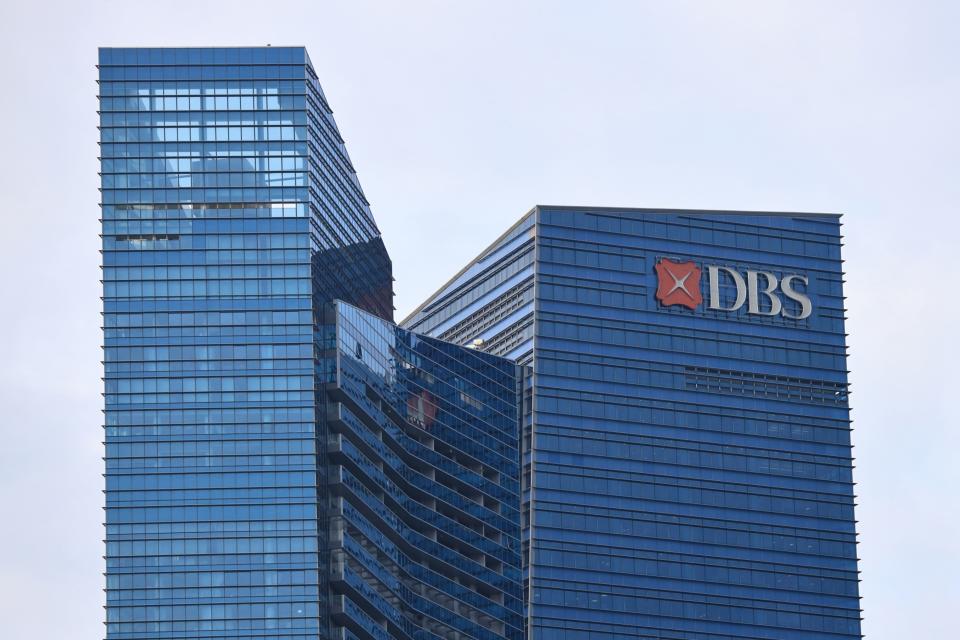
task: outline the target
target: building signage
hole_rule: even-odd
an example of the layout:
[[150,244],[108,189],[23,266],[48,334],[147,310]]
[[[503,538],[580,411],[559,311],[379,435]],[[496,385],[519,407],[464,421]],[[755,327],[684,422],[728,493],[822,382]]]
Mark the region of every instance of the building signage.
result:
[[[799,274],[785,274],[780,277],[769,271],[751,270],[741,271],[730,266],[716,265],[703,265],[707,275],[708,309],[735,312],[746,306],[747,314],[771,316],[781,315],[787,318],[801,320],[811,316],[813,308],[811,298],[804,292],[809,283],[808,276]],[[702,269],[693,261],[680,262],[661,257],[655,265],[658,282],[655,298],[664,306],[680,305],[694,310],[702,304],[701,281]],[[720,292],[721,284],[732,284],[736,290],[736,297],[732,302],[722,303]],[[783,303],[783,297],[798,304],[798,310],[788,309]]]

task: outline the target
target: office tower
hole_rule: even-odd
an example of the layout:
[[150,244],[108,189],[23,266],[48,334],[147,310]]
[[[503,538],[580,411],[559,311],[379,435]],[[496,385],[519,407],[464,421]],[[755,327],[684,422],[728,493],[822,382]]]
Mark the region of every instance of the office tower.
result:
[[[516,444],[518,376],[512,363],[434,341],[395,335],[410,365],[391,378],[378,365],[397,357],[378,336],[353,366],[329,356],[336,339],[348,340],[348,328],[388,334],[392,315],[392,282],[390,261],[309,58],[301,47],[99,50],[104,315],[107,637],[112,639],[181,638],[427,638],[424,630],[484,626],[486,638],[516,637],[518,607],[517,470],[506,461]],[[457,398],[438,382],[405,410],[351,404],[351,391],[370,389],[373,404],[416,384],[415,375],[437,375],[439,366],[451,369],[445,384],[461,384]],[[478,430],[477,440],[449,444],[451,427]],[[409,537],[424,536],[438,546],[411,551]],[[463,371],[450,364],[461,354]],[[437,434],[427,433],[428,415]]]
[[523,634],[521,580],[519,492],[519,397],[524,371],[509,360],[419,336],[344,303],[337,303],[334,321],[327,324],[322,368],[327,371],[325,427],[330,461],[332,564],[332,621],[345,629],[337,638],[461,638],[522,640]]
[[404,328],[533,364],[532,418],[523,430],[521,485],[527,632],[529,640],[616,639],[727,640],[731,638],[817,640],[861,637],[844,323],[840,223],[836,215],[589,208],[540,206],[531,211],[403,322]]

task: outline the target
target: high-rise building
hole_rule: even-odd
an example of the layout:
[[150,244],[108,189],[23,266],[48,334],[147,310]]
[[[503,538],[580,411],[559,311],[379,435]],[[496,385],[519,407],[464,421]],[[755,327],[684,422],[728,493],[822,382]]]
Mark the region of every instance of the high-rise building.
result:
[[99,58],[105,392],[107,637],[111,639],[209,638],[286,639],[520,638],[521,631],[518,470],[518,423],[523,374],[512,362],[393,328],[391,264],[309,58],[302,47],[256,48],[100,49]]
[[861,637],[844,322],[840,217],[820,214],[623,209],[540,206],[531,211],[403,322],[405,328],[533,365],[532,416],[522,430],[522,530],[528,640],[728,640],[735,638],[775,640],[836,640]]
[[322,367],[326,372],[326,410],[322,421],[328,447],[330,500],[332,622],[350,632],[335,638],[471,638],[486,640],[523,639],[519,503],[519,437],[521,414],[518,401],[525,371],[509,360],[418,335],[343,303],[337,303],[334,319],[326,325]]

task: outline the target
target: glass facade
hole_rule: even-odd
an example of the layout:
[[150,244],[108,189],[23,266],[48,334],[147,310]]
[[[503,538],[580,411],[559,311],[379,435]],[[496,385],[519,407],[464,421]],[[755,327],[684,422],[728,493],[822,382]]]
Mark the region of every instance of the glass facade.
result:
[[327,538],[324,442],[318,438],[318,414],[323,402],[316,380],[324,310],[331,299],[342,298],[382,318],[392,318],[391,264],[307,54],[302,47],[198,49],[101,49],[99,53],[100,147],[101,155],[106,467],[106,577],[108,638],[232,638],[304,640],[327,636]]
[[522,371],[512,361],[417,335],[349,305],[338,303],[324,331],[328,341],[321,362],[326,375],[324,424],[329,458],[332,621],[336,638],[461,638],[522,640],[522,611],[518,466]]
[[861,637],[845,343],[839,217],[828,215],[537,207],[403,322],[406,328],[533,363],[533,416],[522,432],[522,530],[527,629],[530,640],[617,639],[727,640],[733,638],[821,640]]

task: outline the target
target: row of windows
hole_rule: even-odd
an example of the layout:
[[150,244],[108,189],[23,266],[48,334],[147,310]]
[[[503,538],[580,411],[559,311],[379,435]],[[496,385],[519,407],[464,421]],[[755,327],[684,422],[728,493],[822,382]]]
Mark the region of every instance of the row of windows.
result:
[[[307,156],[308,144],[303,142],[283,141],[260,141],[255,145],[239,142],[204,142],[176,142],[110,143],[100,145],[101,159],[162,159],[174,157],[191,157],[214,158],[245,157],[256,155]],[[251,202],[269,202],[254,200],[233,200],[232,204]]]
[[[669,592],[656,593],[646,598],[633,595],[618,595],[601,593],[595,590],[574,591],[551,589],[541,586],[534,588],[533,601],[538,604],[583,609],[583,617],[588,618],[603,616],[608,612],[634,613],[630,618],[632,624],[660,628],[665,624],[675,628],[676,622],[665,623],[660,617],[681,618],[776,628],[782,631],[793,630],[859,634],[859,619],[828,616],[820,613],[796,613],[760,608],[757,603],[744,603],[748,606],[735,607],[728,604],[706,604],[667,599]],[[736,634],[745,633],[754,633],[746,630],[738,630]],[[565,636],[565,639],[578,636]]]
[[196,81],[203,82],[232,79],[243,81],[254,80],[278,80],[283,79],[292,80],[303,79],[306,74],[303,64],[294,65],[254,65],[202,66],[198,65],[182,66],[101,66],[99,70],[99,81],[151,82],[166,81]]
[[[568,552],[566,566],[586,569],[589,563],[609,564],[629,576],[632,572],[619,563],[628,559],[665,560],[660,554],[665,550],[675,554],[704,555],[709,551],[716,564],[734,567],[742,565],[743,551],[747,551],[753,560],[765,562],[767,571],[771,571],[769,561],[778,562],[782,565],[788,554],[820,555],[820,567],[834,567],[832,571],[823,572],[807,560],[801,568],[799,564],[791,571],[835,578],[855,579],[849,560],[856,558],[856,542],[853,532],[843,534],[824,530],[778,527],[763,523],[735,523],[729,520],[694,518],[678,518],[672,515],[637,512],[619,512],[599,507],[583,506],[567,509],[556,503],[543,503],[537,515],[546,524],[559,530],[564,512],[575,512],[604,522],[605,534],[632,535],[632,544],[604,547],[593,542],[587,543],[537,541],[537,549],[545,552],[549,550]],[[839,572],[838,559],[847,567],[847,573]],[[763,550],[776,553],[760,554]]]
[[200,409],[170,408],[159,410],[115,410],[106,414],[106,426],[135,426],[139,425],[156,426],[171,426],[182,427],[187,426],[229,428],[237,424],[257,424],[314,422],[315,417],[314,410],[310,408],[291,407],[259,408],[218,407]]
[[174,281],[184,279],[249,278],[307,278],[311,276],[310,265],[302,264],[286,264],[288,265],[182,266],[133,267],[103,267],[103,279],[108,281],[145,280],[161,280]]
[[[664,413],[657,410],[654,423],[626,425],[569,423],[562,427],[544,420],[537,428],[537,437],[546,439],[541,443],[551,449],[559,449],[562,442],[563,450],[575,453],[632,459],[640,453],[636,446],[651,446],[668,450],[675,447],[721,455],[772,455],[792,461],[842,465],[850,462],[850,452],[848,446],[837,446],[831,443],[821,443],[800,447],[788,442],[772,442],[767,439],[758,440],[752,437],[729,437],[717,438],[712,432],[717,430],[754,435],[769,435],[771,425],[760,420],[694,414],[699,420],[693,424],[687,423],[686,414],[676,413],[677,423],[665,425],[658,424]],[[809,440],[809,433],[802,430],[806,425],[780,422],[774,426],[782,438],[794,433]],[[673,455],[660,452],[657,455]]]
[[[594,620],[587,622],[577,621],[568,616],[564,618],[564,609],[555,607],[542,607],[543,613],[538,613],[531,626],[533,637],[555,640],[650,640],[656,638],[660,625],[646,628],[628,624],[620,624]],[[730,640],[731,637],[726,629],[718,633],[698,632],[697,640]],[[677,635],[684,640],[688,640],[691,636]],[[581,610],[571,609],[570,611],[579,614]],[[807,635],[803,640],[814,640]],[[859,640],[860,635],[851,637]]]
[[[833,464],[815,464],[775,458],[786,454],[760,452],[754,456],[712,454],[667,446],[645,446],[631,445],[628,450],[625,446],[619,456],[607,457],[584,456],[580,453],[543,447],[543,460],[576,468],[573,473],[589,473],[589,469],[599,467],[604,471],[594,471],[600,476],[632,478],[634,473],[647,472],[665,485],[693,478],[692,486],[702,485],[706,488],[721,482],[729,482],[731,488],[749,485],[771,489],[775,495],[784,484],[806,490],[818,491],[834,500],[844,493],[837,493],[837,488],[828,484],[808,482],[796,483],[785,483],[770,477],[761,482],[747,474],[751,474],[823,480],[827,482],[849,482],[849,465],[840,460]],[[626,457],[627,452],[639,454],[637,458]],[[542,442],[538,434],[537,444],[539,449]],[[732,473],[713,473],[711,469]],[[584,472],[581,463],[588,470]]]
[[106,585],[109,590],[150,589],[205,588],[240,587],[251,588],[297,586],[302,585],[315,587],[318,583],[318,575],[316,570],[287,570],[259,571],[255,570],[243,572],[226,572],[222,571],[178,573],[156,573],[146,572],[130,574],[115,574],[107,576]]
[[[255,233],[197,233],[176,237],[179,244],[168,249],[188,249],[253,250],[309,248],[311,240],[306,232],[294,233],[280,232],[263,234]],[[135,248],[143,248],[130,244],[122,244],[138,242],[136,238],[120,240],[117,236],[103,236],[104,250],[119,250]],[[296,220],[289,220],[285,226],[299,227],[300,223]],[[168,264],[176,261],[166,260]]]
[[[757,479],[746,479],[737,474],[746,473],[810,479],[832,482],[852,482],[850,459],[828,459],[815,462],[790,460],[790,453],[775,451],[766,452],[757,451],[752,455],[698,451],[695,446],[679,444],[672,446],[670,442],[643,445],[639,444],[626,445],[613,442],[588,442],[583,445],[575,438],[564,439],[538,434],[535,441],[538,451],[570,455],[588,465],[600,466],[615,465],[623,469],[653,469],[647,463],[666,465],[660,473],[682,477],[706,477],[705,469],[735,472],[725,476],[732,480],[748,481]],[[560,456],[550,456],[551,460],[562,460]]]
[[548,381],[550,385],[560,387],[589,381],[589,386],[610,394],[629,393],[636,387],[650,387],[662,389],[705,391],[717,393],[746,395],[798,402],[811,402],[844,406],[848,398],[845,385],[841,383],[816,382],[812,384],[791,384],[777,381],[775,376],[764,377],[743,372],[731,372],[727,375],[704,375],[670,371],[670,365],[663,365],[663,369],[659,370],[637,366],[628,368],[561,360],[547,360],[539,371],[546,376],[558,376]]
[[[813,474],[814,479],[845,482],[849,480],[850,473],[848,441],[815,446],[806,454],[793,451],[791,446],[780,438],[772,445],[767,441],[757,441],[751,435],[771,436],[771,427],[752,420],[749,426],[728,433],[744,433],[747,437],[732,438],[725,436],[729,443],[722,454],[716,451],[718,447],[711,442],[713,438],[702,432],[692,432],[684,426],[672,426],[662,429],[651,429],[646,425],[632,425],[627,428],[635,431],[637,427],[664,440],[653,445],[643,444],[646,438],[639,438],[630,433],[611,431],[611,438],[608,442],[595,438],[581,440],[585,434],[581,431],[571,434],[569,429],[540,425],[537,431],[537,447],[547,451],[560,451],[576,455],[599,455],[614,459],[621,458],[627,461],[637,461],[642,456],[664,464],[675,464],[680,460],[686,467],[693,460],[708,462],[739,470],[745,470],[746,453],[755,452],[760,456],[752,458],[760,472],[790,474],[800,471]],[[796,440],[810,440],[809,435],[800,433],[800,428],[792,425],[778,425],[776,430],[797,433]],[[602,438],[603,432],[595,429],[591,435]],[[779,460],[765,460],[764,455],[776,456]],[[674,449],[674,442],[683,444]],[[711,451],[695,452],[697,448]]]
[[98,97],[120,96],[137,98],[154,96],[167,97],[223,95],[240,96],[269,96],[293,94],[303,95],[307,89],[302,82],[286,80],[260,80],[246,81],[228,80],[201,82],[193,81],[175,81],[169,82],[157,81],[141,82],[109,81],[100,79],[98,83]]
[[[241,570],[275,568],[274,565],[279,565],[283,568],[294,566],[298,568],[308,568],[318,563],[318,552],[264,552],[242,554],[168,555],[121,557],[107,556],[107,570],[112,573],[161,569],[176,570],[206,570],[210,569],[221,570],[231,567]],[[144,508],[128,507],[123,511],[142,511]]]
[[[203,328],[176,328],[108,329],[104,331],[106,345],[110,346],[120,344],[141,344],[145,342],[164,342],[171,339],[220,338],[228,338],[231,342],[250,344],[274,341],[281,338],[290,338],[301,339],[308,338],[312,333],[310,326],[264,326],[249,328],[245,327]],[[275,366],[270,366],[271,360],[240,360],[232,361],[210,360],[211,361],[163,362],[140,361],[135,363],[139,369],[131,369],[130,363],[117,363],[107,362],[107,367],[114,367],[112,371],[165,371],[167,366],[173,370],[187,370],[190,365],[200,370],[214,370],[218,365],[233,370],[245,368],[269,368],[278,369],[294,367],[301,367],[299,363],[286,362],[279,360]]]
[[[183,457],[211,455],[224,456],[262,454],[295,454],[316,452],[316,442],[312,439],[271,439],[259,438],[235,440],[227,439],[190,441],[182,440],[167,442],[142,442],[120,443],[108,441],[106,445],[107,456],[114,459],[129,458]],[[173,482],[176,478],[160,479],[154,478],[149,484],[144,481],[144,489],[163,488],[153,483]],[[205,476],[201,479],[193,478],[192,482],[210,483],[219,478],[233,477],[217,475],[217,477]],[[259,483],[269,480],[272,475],[260,473],[248,478]],[[298,475],[283,474],[282,478],[296,479],[298,486],[304,478]],[[132,479],[128,480],[134,484],[140,481]],[[171,483],[170,488],[176,488]],[[129,488],[135,488],[132,484]],[[193,485],[185,485],[189,488]]]
[[128,94],[120,93],[121,97],[108,97],[107,89],[103,87],[104,82],[101,86],[100,110],[101,114],[101,122],[105,122],[103,117],[116,113],[118,119],[108,119],[106,123],[125,121],[131,116],[154,113],[171,113],[245,111],[271,112],[300,110],[302,118],[300,124],[305,124],[306,97],[300,90],[299,95],[294,95],[297,89],[290,87],[289,92],[279,93],[279,88],[272,88],[273,93],[267,93],[265,89],[242,88],[241,95],[228,95],[225,88],[205,90],[201,96],[199,88],[194,95],[165,96],[156,91],[150,93],[144,89],[135,89]]
[[294,520],[271,520],[249,521],[240,520],[220,521],[192,521],[136,522],[129,524],[107,523],[107,533],[111,540],[138,538],[161,539],[171,536],[178,538],[185,536],[192,537],[201,534],[213,533],[218,536],[225,534],[259,534],[263,532],[312,532],[316,535],[318,521],[309,519]]
[[[535,482],[543,498],[547,500],[590,500],[592,504],[599,504],[613,508],[640,510],[659,510],[666,503],[679,514],[713,514],[713,509],[738,510],[755,513],[756,517],[769,518],[774,522],[785,522],[774,517],[779,514],[807,519],[829,519],[853,522],[853,502],[841,504],[812,499],[805,500],[752,494],[734,486],[729,490],[713,490],[656,484],[652,478],[629,481],[616,479],[588,478],[539,470]],[[569,539],[576,540],[573,531],[590,531],[595,533],[600,525],[596,520],[571,514],[564,516],[561,525]]]
[[245,142],[306,140],[308,129],[304,126],[215,126],[121,127],[112,127],[106,126],[101,128],[101,143],[180,142]]
[[248,188],[182,188],[171,187],[162,189],[105,189],[101,192],[103,204],[152,203],[190,203],[199,206],[206,203],[227,202],[249,202],[253,201],[270,202],[302,202],[310,200],[310,196],[306,189],[292,187]]
[[[170,637],[170,633],[177,637],[182,637],[185,632],[194,633],[199,630],[207,633],[214,630],[227,630],[224,621],[203,621],[179,622],[150,622],[110,623],[106,625],[108,637],[117,637],[113,634],[124,634],[124,637],[151,637]],[[296,621],[282,618],[266,620],[266,624],[258,624],[254,629],[248,621],[231,622],[229,631],[234,632],[242,628],[244,640],[275,640],[278,628],[284,630],[283,640],[317,640],[317,623],[309,619],[297,618]]]
[[745,360],[757,363],[776,364],[839,371],[845,371],[845,349],[839,345],[831,349],[829,344],[822,342],[804,344],[800,343],[762,344],[756,336],[743,335],[738,338],[732,335],[721,340],[707,335],[699,337],[678,334],[687,332],[674,327],[649,328],[639,325],[632,330],[603,327],[590,324],[542,320],[539,324],[539,336],[546,339],[557,338],[539,347],[568,353],[573,352],[600,353],[596,348],[588,349],[572,347],[564,342],[573,340],[589,345],[603,345],[603,354],[629,361],[655,360],[651,355],[637,354],[636,349],[647,349],[662,352],[660,360],[675,360],[677,354],[702,358],[715,357]]
[[[172,620],[221,621],[220,630],[238,630],[248,628],[264,628],[267,619],[289,618],[295,616],[299,618],[319,618],[319,604],[310,600],[297,603],[236,604],[186,605],[162,606],[112,606],[107,609],[107,623],[139,620],[143,621]],[[297,620],[297,626],[317,627],[320,620]],[[212,630],[216,627],[208,627]]]
[[100,114],[100,128],[136,127],[147,128],[191,127],[210,127],[239,126],[260,128],[270,126],[304,126],[308,124],[308,117],[305,111],[278,111],[274,112],[258,111],[216,111],[211,110],[196,112],[130,113],[121,112]]
[[282,391],[242,392],[231,392],[152,394],[105,394],[105,402],[109,410],[116,408],[123,408],[123,405],[134,405],[139,407],[162,404],[230,403],[287,402],[292,403],[306,403],[313,399],[314,392]]
[[[601,589],[609,594],[638,598],[638,606],[651,606],[651,599],[682,600],[707,604],[723,604],[736,608],[746,607],[763,609],[776,608],[789,611],[804,611],[808,614],[847,617],[857,612],[857,598],[844,597],[850,582],[826,580],[819,577],[767,571],[704,565],[696,560],[685,562],[660,562],[654,560],[637,564],[628,561],[613,574],[605,570],[596,573],[570,569],[551,563],[541,565],[539,587],[552,586],[576,591],[582,588],[586,594]],[[717,595],[717,584],[722,584],[722,596]],[[787,591],[793,593],[771,593],[770,590]],[[630,575],[630,567],[636,567],[636,574]],[[701,584],[684,584],[695,581]]]
[[104,189],[123,188],[151,188],[155,187],[176,188],[232,187],[284,186],[288,187],[307,186],[307,176],[305,172],[275,173],[249,172],[221,173],[207,172],[202,173],[168,174],[104,174],[101,178],[101,184]]
[[189,222],[193,224],[236,220],[240,219],[261,220],[272,220],[288,218],[306,218],[309,214],[309,206],[305,203],[282,202],[263,205],[256,208],[237,206],[233,207],[223,206],[228,203],[184,203],[171,205],[168,209],[165,204],[155,207],[151,204],[141,205],[108,205],[102,212],[103,235],[114,235],[121,226],[146,223],[161,224],[171,224],[175,222]]
[[[536,399],[540,422],[552,423],[561,420],[569,424],[569,418],[575,418],[586,424],[624,431],[633,431],[638,423],[654,433],[666,434],[672,437],[689,437],[691,429],[782,437],[803,441],[819,441],[849,446],[849,423],[845,419],[825,417],[795,416],[797,423],[788,421],[794,417],[784,412],[767,412],[758,407],[741,406],[736,409],[705,407],[701,404],[674,402],[674,408],[650,406],[656,402],[648,399],[642,401],[622,396],[612,397],[601,394],[573,394],[567,390],[560,394],[540,389]],[[605,423],[600,425],[584,418],[601,420]]]
[[223,64],[236,65],[272,63],[295,64],[303,64],[307,61],[304,47],[268,47],[231,47],[201,48],[197,47],[155,48],[138,47],[134,48],[112,47],[103,47],[98,50],[98,66],[108,65],[205,64]]
[[787,564],[739,559],[735,560],[649,551],[647,559],[615,558],[612,566],[605,566],[606,560],[590,555],[553,552],[537,553],[535,574],[538,583],[549,582],[549,576],[567,580],[591,578],[607,589],[621,589],[625,591],[655,585],[666,587],[673,593],[684,593],[692,600],[701,599],[703,593],[722,593],[734,603],[737,597],[760,597],[769,603],[780,600],[781,606],[795,608],[798,601],[815,602],[833,605],[846,602],[848,608],[854,610],[857,604],[857,580],[855,572],[848,572],[847,577],[831,577],[814,568],[799,567],[799,572]]
[[152,362],[175,360],[267,359],[313,358],[313,345],[304,343],[284,344],[259,344],[242,345],[216,345],[148,346],[112,347],[105,349],[106,360],[111,362],[122,361],[139,361],[148,360]]
[[[263,470],[259,472],[250,472],[234,473],[223,472],[168,474],[108,474],[106,478],[106,489],[108,493],[112,491],[160,491],[184,489],[233,488],[298,487],[316,486],[317,476],[315,472]],[[187,446],[198,444],[188,441],[182,443],[172,442],[170,446],[180,444],[186,453]],[[309,450],[301,446],[300,451]],[[188,453],[196,453],[195,446],[193,451]]]
[[[237,439],[286,438],[313,438],[315,434],[315,426],[313,422],[297,423],[274,423],[269,421],[264,423],[236,424],[224,425],[220,424],[168,425],[105,427],[108,443],[132,442],[174,442],[198,440],[213,438],[217,441],[233,441]],[[313,413],[313,408],[303,410]],[[112,412],[123,411],[118,409]],[[150,409],[157,412],[160,410]]]
[[167,311],[151,313],[111,313],[104,317],[105,327],[232,327],[251,327],[275,325],[305,325],[312,326],[312,313],[308,311],[207,311],[186,312]]
[[312,293],[312,283],[307,279],[289,279],[287,280],[226,280],[170,281],[118,283],[104,283],[104,296],[108,298],[130,298],[153,297],[165,298],[190,297],[247,296],[277,296],[308,295]]
[[300,537],[287,537],[274,536],[263,538],[226,538],[192,539],[187,538],[175,540],[107,542],[107,554],[112,557],[147,556],[165,556],[185,554],[191,555],[245,553],[272,553],[309,552],[318,550],[318,539],[312,536]]
[[125,394],[156,393],[161,395],[200,392],[289,391],[313,389],[313,380],[311,376],[295,376],[274,374],[266,376],[214,376],[192,377],[187,376],[134,378],[109,378],[105,381],[106,394]]
[[[313,423],[276,423],[269,422],[261,424],[232,424],[228,425],[210,424],[160,426],[156,425],[124,426],[112,426],[104,428],[107,439],[132,438],[177,438],[202,436],[207,437],[243,437],[269,435],[290,435],[315,434],[315,427]],[[121,411],[121,408],[113,408],[110,413]]]
[[[294,468],[313,468],[316,464],[316,454],[304,455],[288,454],[240,455],[210,455],[194,456],[139,458],[127,458],[107,459],[106,464],[107,471],[136,470],[141,472],[159,469],[201,469],[220,468],[224,470],[239,470],[247,468],[269,468],[273,469]],[[315,496],[315,491],[308,496]]]
[[259,249],[194,250],[185,251],[171,250],[160,252],[128,251],[114,251],[105,253],[103,261],[105,266],[124,265],[178,265],[219,264],[250,264],[304,263],[310,261],[312,255],[308,247],[301,249]]
[[[762,216],[733,218],[729,217],[683,216],[681,212],[671,215],[584,215],[580,212],[544,210],[541,214],[542,238],[565,238],[576,239],[576,235],[587,229],[621,236],[616,238],[602,238],[612,245],[619,246],[635,244],[640,240],[649,245],[652,238],[672,241],[674,250],[680,248],[675,243],[689,242],[693,245],[704,245],[714,252],[719,247],[742,249],[757,249],[784,255],[796,255],[804,258],[817,257],[838,260],[840,251],[839,235],[815,232],[803,219],[793,224],[804,227],[792,229],[790,223],[779,217],[764,224]],[[692,246],[690,250],[694,254],[704,248]]]
[[221,601],[283,601],[320,600],[320,588],[315,584],[279,586],[229,587],[142,589],[107,589],[107,606],[118,605],[141,604],[148,599],[152,604],[163,605],[179,604],[186,601],[197,602],[202,600]]
[[146,523],[222,521],[273,521],[298,519],[317,520],[317,504],[307,504],[217,505],[189,505],[116,509],[108,511],[107,521],[109,525],[132,523]]
[[[106,508],[123,508],[167,504],[203,504],[249,502],[302,502],[315,499],[317,494],[316,484],[299,487],[259,487],[180,489],[113,491],[107,495]],[[136,473],[159,473],[167,468],[151,465],[143,469],[137,467]],[[235,468],[246,469],[250,467],[236,464]]]
[[197,154],[159,158],[105,159],[101,162],[101,172],[106,174],[115,173],[154,173],[158,174],[184,172],[230,171],[234,172],[249,171],[265,172],[270,171],[303,171],[307,169],[307,159],[302,156],[278,155],[268,155],[267,151],[259,150],[246,156],[213,157],[202,157]]
[[[618,385],[643,386],[652,386],[670,389],[702,388],[707,389],[722,388],[727,391],[756,392],[783,390],[785,395],[794,392],[826,399],[846,398],[846,384],[840,380],[830,381],[737,370],[723,370],[711,368],[683,366],[669,362],[652,362],[646,359],[627,359],[595,355],[579,354],[575,356],[561,352],[542,350],[543,355],[538,371],[541,375],[587,381],[593,386],[614,392]],[[842,374],[834,374],[834,378],[842,378]],[[555,384],[560,385],[562,381],[557,380]]]
[[685,382],[685,388],[695,390],[726,394],[738,394],[776,399],[794,402],[809,402],[845,406],[848,400],[847,385],[823,383],[810,385],[790,384],[766,380],[748,378],[741,375],[700,375],[687,375]]
[[820,514],[824,517],[834,517],[853,504],[852,494],[835,491],[835,487],[818,483],[790,484],[788,489],[776,482],[759,483],[727,474],[696,473],[694,468],[687,468],[685,475],[667,466],[658,468],[647,465],[626,466],[622,469],[610,469],[587,464],[583,466],[578,456],[546,453],[541,457],[550,462],[539,462],[535,470],[537,487],[580,493],[595,494],[602,505],[603,497],[623,496],[646,499],[671,500],[686,504],[702,504],[752,510],[767,510],[775,512],[794,512],[806,515]]

